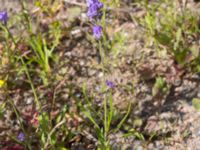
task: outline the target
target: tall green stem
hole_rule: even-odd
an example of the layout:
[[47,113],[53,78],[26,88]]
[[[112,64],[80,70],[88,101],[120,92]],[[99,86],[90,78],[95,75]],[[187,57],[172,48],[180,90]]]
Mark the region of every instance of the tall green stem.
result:
[[[20,56],[20,60],[22,64],[25,68],[25,72],[27,76],[30,83],[30,85],[34,95],[34,98],[38,108],[40,109],[38,110],[41,110],[41,106],[39,102],[38,97],[36,93],[36,91],[32,81],[27,67],[24,61],[22,56]],[[16,49],[18,49],[17,44],[12,34],[8,28],[9,27],[5,26],[6,29],[9,35],[9,36],[14,44]]]

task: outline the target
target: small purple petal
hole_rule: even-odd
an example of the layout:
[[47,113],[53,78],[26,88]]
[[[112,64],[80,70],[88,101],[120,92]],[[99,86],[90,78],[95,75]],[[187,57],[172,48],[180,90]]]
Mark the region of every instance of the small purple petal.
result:
[[115,85],[112,81],[106,80],[106,85],[110,88],[114,88],[115,86]]
[[20,132],[17,138],[19,141],[24,141],[25,137],[24,133]]
[[2,11],[1,13],[0,11],[0,21],[4,23],[5,24],[6,23],[8,19],[8,15],[6,11]]
[[102,35],[102,27],[97,25],[94,25],[93,28],[93,35],[96,39],[100,39]]
[[94,3],[94,0],[86,0],[86,3],[89,8],[90,6],[91,5]]
[[104,6],[102,2],[97,2],[98,9],[104,8],[102,7]]
[[99,4],[97,5],[101,4],[102,6],[100,7],[103,7],[103,3],[98,0],[86,0],[86,3],[88,7],[89,7],[94,4]]

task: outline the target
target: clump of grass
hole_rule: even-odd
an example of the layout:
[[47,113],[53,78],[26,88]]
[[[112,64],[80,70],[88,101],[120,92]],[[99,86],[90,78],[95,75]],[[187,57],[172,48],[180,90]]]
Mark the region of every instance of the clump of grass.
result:
[[111,147],[109,139],[109,135],[114,133],[118,132],[123,125],[127,118],[131,110],[131,105],[130,103],[126,113],[117,126],[113,127],[111,127],[112,122],[118,118],[118,114],[114,113],[116,112],[115,106],[114,108],[113,102],[112,89],[115,88],[115,84],[114,83],[110,81],[106,81],[106,86],[104,85],[100,91],[100,93],[103,93],[99,95],[102,95],[103,105],[100,109],[95,109],[93,105],[94,105],[93,101],[88,95],[90,94],[87,92],[86,85],[83,86],[83,90],[84,100],[86,101],[86,105],[85,105],[82,103],[80,103],[81,111],[82,109],[83,114],[87,117],[94,127],[92,130],[94,130],[95,135],[93,136],[97,137],[98,141],[98,149],[103,150],[101,149],[109,150],[112,148]]
[[146,14],[144,18],[145,19],[141,19],[141,23],[145,30],[148,37],[148,42],[153,41],[154,45],[158,52],[167,51],[167,55],[172,55],[176,62],[181,65],[190,68],[191,66],[193,70],[199,72],[199,61],[198,44],[197,42],[199,38],[199,32],[200,32],[198,24],[199,20],[198,16],[187,7],[187,4],[185,5],[176,1],[172,2],[167,0],[163,0],[165,1],[153,2],[151,4],[145,3],[142,4],[146,10]]

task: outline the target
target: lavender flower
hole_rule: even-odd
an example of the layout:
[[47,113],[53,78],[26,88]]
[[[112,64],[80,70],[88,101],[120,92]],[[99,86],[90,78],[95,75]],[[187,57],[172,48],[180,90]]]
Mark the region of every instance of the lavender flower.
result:
[[87,14],[90,19],[95,19],[95,17],[101,16],[101,14],[100,10],[103,6],[103,3],[98,0],[87,0],[88,11]]
[[5,25],[8,19],[8,15],[6,11],[1,11],[0,14],[0,21],[4,23]]
[[88,7],[91,7],[89,6],[93,4],[95,0],[86,0],[86,3]]
[[89,7],[94,4],[96,4],[102,7],[103,7],[103,3],[98,0],[86,0],[87,6]]
[[19,141],[24,141],[25,137],[24,133],[20,132],[17,138]]
[[100,39],[102,35],[102,27],[97,25],[94,25],[93,28],[93,35],[96,39]]
[[[88,10],[87,14],[90,19],[92,20],[92,19],[96,20],[95,19],[101,18],[102,14],[103,13],[99,10],[103,7],[103,3],[98,0],[86,0],[87,6],[88,6]],[[96,39],[100,39],[102,35],[102,27],[97,25],[94,25],[93,28],[93,35]]]
[[88,9],[87,16],[91,19],[92,19],[98,15],[98,9],[97,5],[93,4],[95,5],[91,5]]
[[115,85],[112,81],[106,80],[106,85],[110,88],[114,88],[115,86]]

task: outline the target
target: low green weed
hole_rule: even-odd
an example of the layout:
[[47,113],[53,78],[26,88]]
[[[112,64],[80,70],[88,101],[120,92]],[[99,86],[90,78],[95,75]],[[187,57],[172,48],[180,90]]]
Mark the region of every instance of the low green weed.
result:
[[141,19],[141,23],[146,31],[149,38],[149,44],[153,40],[154,45],[158,52],[158,53],[164,50],[176,60],[179,65],[193,67],[194,71],[199,71],[199,60],[198,45],[196,42],[199,36],[198,16],[187,7],[187,5],[183,5],[176,1],[171,2],[167,0],[157,2],[152,2],[150,6],[148,3],[144,4],[143,5],[146,10],[145,18]]
[[109,150],[111,149],[110,145],[110,141],[109,141],[108,137],[112,132],[112,134],[117,132],[122,127],[128,116],[130,112],[131,108],[131,104],[129,104],[129,106],[125,115],[124,116],[115,128],[111,128],[112,121],[115,120],[116,120],[118,114],[114,113],[116,112],[115,108],[113,104],[112,90],[110,89],[108,90],[104,87],[102,88],[100,93],[105,93],[103,94],[102,95],[103,105],[102,110],[103,108],[103,111],[95,109],[94,108],[92,100],[88,97],[88,93],[85,84],[83,87],[83,92],[84,98],[86,101],[86,105],[82,104],[80,104],[81,109],[84,114],[94,126],[95,133],[98,139],[98,149],[101,150],[106,149],[104,150]]
[[[27,42],[31,49],[34,54],[30,57],[25,58],[28,59],[28,64],[35,62],[40,66],[41,70],[40,75],[42,79],[44,84],[47,85],[48,83],[48,79],[51,73],[50,61],[54,60],[55,61],[56,60],[56,56],[53,53],[53,52],[58,45],[61,37],[61,25],[59,21],[54,21],[48,25],[48,32],[44,31],[47,33],[41,33],[43,32],[39,30],[35,31],[38,33],[34,33],[34,31],[29,26],[29,37],[26,42]],[[42,13],[44,11],[48,11],[49,9],[49,5],[44,5],[43,7],[39,1],[37,2],[36,3],[36,7],[37,6],[41,9]],[[32,26],[32,20],[29,16],[28,19],[25,20],[25,24],[28,24]],[[53,12],[56,13],[56,11],[55,10],[51,10],[51,14],[53,17]],[[25,13],[23,17],[27,18]]]

